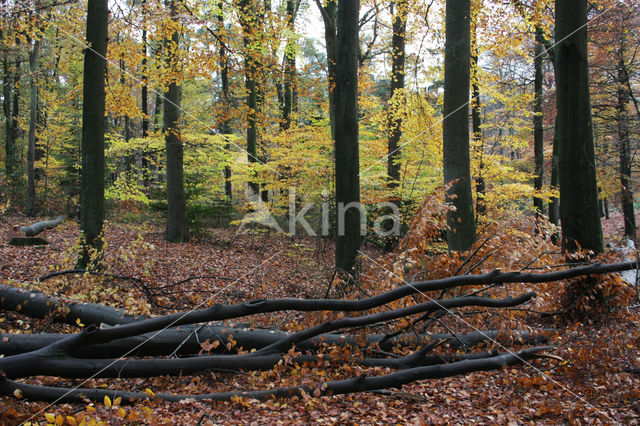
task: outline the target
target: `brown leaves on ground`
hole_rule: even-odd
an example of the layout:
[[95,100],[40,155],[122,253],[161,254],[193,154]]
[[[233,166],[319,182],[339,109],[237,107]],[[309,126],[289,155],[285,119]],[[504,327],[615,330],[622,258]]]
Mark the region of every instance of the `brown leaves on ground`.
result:
[[[626,372],[640,368],[640,335],[637,302],[627,298],[599,313],[597,322],[587,316],[581,324],[574,318],[553,316],[541,319],[539,312],[551,313],[563,309],[561,296],[568,283],[494,287],[483,292],[496,297],[533,289],[541,296],[527,309],[495,313],[480,309],[463,309],[459,315],[446,315],[430,325],[429,332],[465,332],[497,326],[506,334],[513,328],[557,327],[559,332],[550,342],[558,346],[557,359],[538,359],[527,365],[437,380],[424,381],[384,392],[260,402],[238,398],[230,402],[197,402],[189,399],[176,404],[155,400],[126,405],[113,399],[99,404],[52,405],[0,397],[0,418],[5,425],[28,421],[40,424],[183,424],[429,424],[478,423],[501,424],[640,424],[640,374]],[[148,291],[130,280],[71,275],[36,283],[36,278],[51,271],[73,268],[78,227],[69,221],[42,236],[52,243],[44,247],[13,247],[5,245],[13,224],[24,219],[18,217],[0,218],[0,283],[39,289],[47,293],[126,308],[130,312],[157,314],[216,302],[229,303],[261,297],[323,297],[332,276],[332,245],[325,240],[289,238],[259,231],[235,236],[232,230],[213,230],[187,244],[165,243],[160,226],[136,226],[107,223],[107,273],[141,278]],[[346,293],[346,297],[361,297],[412,281],[458,274],[529,268],[545,270],[555,263],[563,263],[547,239],[536,237],[531,225],[521,222],[509,227],[487,227],[471,254],[460,256],[425,252],[431,247],[411,234],[401,252],[385,255],[368,249],[362,259],[363,277],[360,287]],[[142,392],[201,393],[319,383],[323,380],[384,373],[385,369],[368,369],[348,364],[328,370],[324,364],[300,366],[285,363],[267,372],[212,373],[176,378],[160,377],[125,380],[90,380],[81,386],[116,388]],[[23,333],[72,331],[71,327],[3,312],[0,318],[0,332]],[[286,314],[245,319],[255,325],[294,330],[318,322],[325,314]],[[602,295],[623,285],[615,278],[608,278],[597,289]],[[59,385],[57,378],[43,377],[31,379],[31,383]],[[196,276],[216,277],[196,279],[171,287],[166,286]],[[163,288],[153,300],[148,300],[149,289]],[[415,296],[415,303],[441,295]],[[333,347],[326,350],[334,357],[341,354]],[[215,342],[206,342],[203,348],[214,349]],[[465,294],[482,289],[464,288]],[[429,236],[437,241],[436,231]]]

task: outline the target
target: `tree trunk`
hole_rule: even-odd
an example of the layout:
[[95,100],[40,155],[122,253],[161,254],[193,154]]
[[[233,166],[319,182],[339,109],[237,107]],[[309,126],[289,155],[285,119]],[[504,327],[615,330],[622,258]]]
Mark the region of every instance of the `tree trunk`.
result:
[[164,105],[164,96],[160,93],[156,93],[156,99],[154,109],[154,131],[159,131],[163,129],[164,125],[163,121]]
[[37,222],[28,226],[24,226],[20,227],[20,231],[25,233],[26,237],[32,237],[37,235],[46,229],[50,229],[55,227],[62,223],[64,219],[63,216],[59,216],[53,220],[48,220]]
[[359,40],[358,36],[359,0],[338,3],[337,38],[335,96],[336,131],[335,136],[335,177],[338,226],[336,237],[336,268],[351,273],[355,273],[356,259],[361,243],[361,226],[359,164],[358,94],[358,62]]
[[468,109],[470,77],[470,0],[446,0],[446,26],[445,45],[443,123],[443,147],[444,179],[446,183],[454,182],[447,192],[448,197],[455,196],[451,201],[457,210],[448,212],[447,219],[448,226],[447,239],[449,249],[461,251],[469,249],[475,240],[475,222],[471,187],[470,166]]
[[[19,122],[20,102],[20,93],[19,86],[21,78],[21,63],[20,58],[15,58],[15,68],[13,82],[15,89],[13,92],[12,109],[13,109],[12,114],[13,121],[12,126],[12,133],[13,131],[12,139],[16,144],[18,140],[22,135],[22,134]],[[19,153],[16,151],[17,162],[21,163],[17,155]]]
[[597,208],[598,198],[589,86],[587,42],[587,0],[558,0],[555,7],[556,13],[556,37],[558,41],[556,66],[558,146],[560,193],[560,212],[563,249],[570,252],[579,248],[601,253],[604,249],[602,230]]
[[243,32],[245,76],[245,86],[247,94],[246,100],[247,108],[247,133],[246,137],[248,162],[250,166],[249,176],[249,187],[252,193],[259,197],[260,191],[260,185],[257,179],[257,173],[250,167],[259,161],[257,150],[259,116],[260,112],[258,87],[259,69],[260,58],[256,57],[259,53],[260,49],[256,46],[259,42],[257,33],[264,17],[261,7],[254,4],[252,0],[239,0],[240,14],[240,22]]
[[13,126],[17,126],[17,121],[13,114],[13,108],[12,101],[13,91],[17,94],[13,101],[16,102],[18,89],[15,84],[14,79],[17,74],[17,70],[12,74],[10,68],[9,50],[5,50],[3,61],[3,110],[5,117],[5,173],[12,192],[12,198],[15,194],[17,185],[19,178],[20,167],[18,161],[18,155],[16,147],[16,139],[17,133]]
[[13,87],[11,75],[9,68],[8,51],[5,51],[3,59],[3,110],[5,117],[5,173],[10,183],[13,179],[15,166],[15,142],[13,139],[12,125],[13,121],[12,115],[11,104],[12,86]]
[[[542,102],[543,98],[543,59],[544,47],[540,41],[536,41],[534,56],[534,67],[535,71],[534,84],[534,145],[535,168],[534,175],[534,190],[537,192],[541,191],[543,186],[544,166],[544,139]],[[543,199],[539,197],[534,197],[533,203],[537,217],[542,216],[544,209]]]
[[[552,151],[552,158],[551,177],[550,188],[553,190],[559,190],[560,184],[559,180],[558,149],[559,142],[558,135],[558,123],[556,118],[554,126],[554,137]],[[555,196],[551,198],[549,205],[549,222],[559,227],[560,221],[560,207],[559,198]],[[551,237],[553,243],[557,244],[559,236],[556,231]]]
[[36,193],[35,182],[35,159],[38,110],[38,77],[39,65],[40,47],[41,43],[39,39],[35,39],[29,56],[30,70],[30,116],[28,140],[27,159],[27,214],[30,218],[35,216]]
[[478,173],[476,180],[476,212],[478,216],[486,214],[486,205],[485,201],[486,183],[483,175],[484,167],[484,146],[483,135],[481,127],[482,123],[481,112],[482,109],[480,95],[478,53],[476,30],[476,21],[472,22],[471,45],[472,52],[471,57],[471,71],[472,99],[471,103],[472,129],[477,154],[479,158]]
[[90,264],[100,264],[102,259],[103,244],[104,198],[104,180],[105,170],[104,147],[105,119],[105,92],[106,58],[108,36],[107,32],[108,18],[108,11],[107,0],[89,0],[87,8],[87,29],[86,36],[88,45],[92,47],[84,51],[83,108],[82,133],[82,174],[80,200],[81,210],[80,214],[81,228],[83,235],[83,242],[80,256],[78,260],[78,266],[85,268]]
[[[229,72],[228,57],[226,47],[221,42],[219,49],[220,74],[222,87],[221,92],[222,101],[226,107],[231,107],[229,91]],[[225,195],[229,201],[233,199],[231,178],[232,174],[230,165],[225,165],[224,169],[225,187]],[[224,31],[224,13],[223,15],[224,1],[218,3],[219,12],[217,16],[218,24],[218,32],[221,38]],[[227,135],[231,133],[230,123],[226,111],[219,126],[220,134]],[[225,153],[229,156],[231,147],[230,143],[225,143]]]
[[[398,96],[404,96],[403,92],[405,85],[405,56],[406,24],[408,12],[408,4],[407,0],[398,0],[392,3],[393,7],[393,22],[392,27],[393,31],[391,48],[392,52],[392,64],[390,90],[390,95],[391,105],[395,105],[394,100],[397,101]],[[400,180],[400,167],[401,149],[399,145],[402,133],[402,118],[395,108],[391,108],[388,112],[388,146],[387,169],[388,184],[389,188],[397,188]]]
[[328,88],[329,114],[332,140],[335,141],[336,133],[335,125],[336,121],[335,104],[336,59],[337,47],[337,31],[336,27],[337,11],[338,6],[336,0],[329,0],[325,1],[319,0],[314,0],[321,13],[323,19],[325,31],[325,42],[327,58],[327,72]]
[[[184,185],[183,156],[183,142],[181,137],[180,112],[180,107],[182,91],[180,86],[173,77],[165,94],[164,115],[164,128],[166,151],[166,177],[168,209],[165,239],[172,242],[181,243],[189,240],[186,211]],[[180,36],[179,32],[173,31],[170,41],[166,38],[162,44],[168,55],[167,67],[173,72],[180,72],[177,58],[178,54],[174,49],[179,49]],[[168,4],[172,19],[177,19],[177,8],[174,0],[169,0]]]
[[621,57],[618,64],[618,71],[617,108],[616,112],[617,130],[619,150],[619,172],[620,176],[622,200],[621,199],[624,221],[624,231],[625,237],[635,241],[636,233],[636,224],[634,208],[634,196],[633,192],[631,150],[628,123],[627,105],[630,99],[629,93],[627,89],[628,83],[628,75],[625,69],[625,59]]
[[[150,125],[149,121],[148,98],[148,68],[147,49],[146,0],[142,0],[141,4],[142,6],[143,22],[143,26],[141,38],[142,42],[142,53],[143,57],[142,62],[142,77],[141,100],[142,123],[141,124],[143,139],[149,137],[149,129]],[[147,157],[150,154],[142,153],[141,161],[143,178],[143,183],[146,188],[150,187],[151,181],[151,163]]]
[[[292,121],[292,114],[297,108],[296,104],[297,94],[297,85],[296,80],[297,76],[296,69],[296,59],[298,47],[294,37],[290,36],[287,41],[283,58],[284,72],[284,90],[282,102],[281,130],[287,130],[291,127]],[[286,3],[287,22],[289,30],[293,35],[295,29],[295,18],[300,4],[300,0],[287,0]]]

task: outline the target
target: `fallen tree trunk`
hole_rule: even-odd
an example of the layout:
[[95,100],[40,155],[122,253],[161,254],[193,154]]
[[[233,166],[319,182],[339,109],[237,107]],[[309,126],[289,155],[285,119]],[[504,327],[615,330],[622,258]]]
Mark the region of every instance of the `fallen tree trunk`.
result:
[[26,237],[33,237],[37,235],[46,229],[50,229],[54,228],[60,224],[64,221],[64,217],[59,215],[56,219],[50,220],[40,221],[30,225],[20,227],[20,231],[25,233]]
[[[202,343],[218,341],[219,345],[216,352],[226,351],[226,345],[234,341],[237,347],[260,349],[289,337],[291,333],[279,330],[230,327],[220,324],[188,328],[184,327],[167,329],[155,334],[149,333],[127,338],[119,339],[104,344],[88,345],[72,350],[70,356],[80,358],[92,358],[117,357],[131,352],[133,356],[146,356],[191,355],[198,354],[202,349]],[[382,351],[389,351],[398,345],[416,349],[423,345],[445,340],[452,349],[468,349],[485,342],[496,341],[505,345],[510,341],[500,337],[498,330],[484,330],[468,333],[431,333],[423,335],[405,333],[388,340],[385,334],[368,334],[364,341],[351,334],[324,333],[312,339],[299,342],[295,347],[301,351],[315,351],[325,345],[358,347],[374,345]],[[0,355],[9,356],[35,351],[70,337],[73,334],[55,334],[51,333],[31,334],[18,334],[0,333]],[[544,329],[538,334],[524,330],[511,332],[521,344],[545,344],[548,340],[545,334],[556,331],[551,329]]]
[[[186,399],[224,401],[239,397],[262,400],[272,398],[285,398],[310,396],[334,395],[397,387],[420,380],[448,377],[478,371],[492,370],[511,365],[518,364],[536,357],[541,352],[553,347],[533,347],[514,353],[502,354],[480,359],[459,361],[448,364],[413,368],[375,377],[360,376],[348,379],[320,383],[317,387],[302,386],[256,391],[240,391],[193,395],[155,394],[156,397],[168,401],[178,401]],[[105,396],[113,398],[122,397],[122,403],[131,403],[136,401],[151,399],[149,394],[106,389],[76,388],[63,388],[33,385],[14,381],[0,376],[0,395],[20,395],[24,398],[56,403],[79,402],[88,399],[94,401],[103,401]]]
[[[203,322],[207,320],[198,321],[198,317],[208,317],[212,309],[217,311],[216,320],[244,317],[257,314],[288,310],[309,312],[314,311],[336,311],[351,312],[364,311],[382,306],[410,295],[431,291],[439,291],[459,287],[478,285],[520,283],[540,283],[557,281],[581,276],[605,274],[625,271],[638,268],[638,261],[611,264],[595,264],[577,267],[565,270],[545,273],[502,272],[496,271],[485,274],[455,276],[441,279],[411,283],[372,297],[359,300],[313,299],[304,299],[286,298],[269,300],[259,299],[235,305],[216,304],[212,308],[191,311],[185,323]],[[126,315],[124,311],[99,305],[87,304],[46,296],[36,291],[21,290],[10,286],[0,285],[0,309],[16,310],[33,317],[42,318],[53,315],[55,320],[72,324],[78,319],[85,324],[98,324],[103,323],[113,325],[133,322],[145,317]],[[66,304],[71,311],[67,314],[56,314],[60,307]],[[164,317],[169,323],[176,320],[181,314]]]
[[77,302],[72,300],[48,296],[38,291],[25,290],[6,285],[0,285],[0,309],[4,310],[15,311],[34,318],[51,318],[56,321],[74,325],[78,319],[85,324],[105,324],[114,325],[134,322],[148,317],[125,314],[123,310],[98,304]]
[[[437,303],[433,301],[412,306],[358,317],[348,317],[333,321],[328,321],[297,333],[293,333],[257,351],[244,355],[237,355],[142,360],[125,358],[129,353],[124,354],[118,359],[98,359],[86,360],[70,357],[70,353],[77,348],[89,345],[106,343],[118,338],[124,338],[160,330],[165,327],[165,322],[152,319],[110,328],[88,327],[82,332],[32,352],[0,358],[0,369],[8,378],[15,378],[39,375],[55,375],[71,378],[94,377],[145,377],[157,375],[172,375],[191,374],[207,370],[268,369],[280,362],[291,347],[297,343],[331,331],[357,326],[368,325],[413,314],[465,306],[509,307],[524,304],[536,295],[530,293],[516,298],[494,299],[475,297],[454,298],[441,301]],[[184,313],[182,317],[188,317],[190,313]],[[215,316],[215,310],[210,313]]]
[[[354,392],[400,386],[415,380],[443,377],[523,362],[549,347],[528,348],[516,353],[496,354],[492,352],[459,354],[431,353],[445,341],[451,344],[458,340],[464,347],[463,338],[449,335],[440,340],[430,340],[425,336],[421,346],[414,346],[414,352],[401,356],[376,347],[376,343],[398,345],[405,336],[381,335],[379,341],[334,332],[384,325],[393,331],[396,320],[467,307],[505,308],[523,305],[535,297],[534,293],[500,299],[494,299],[473,294],[448,299],[436,300],[426,295],[426,291],[440,291],[457,287],[523,282],[536,283],[560,280],[578,276],[615,272],[636,268],[635,261],[619,264],[586,266],[548,273],[502,273],[497,271],[487,274],[461,276],[409,284],[375,296],[360,300],[308,299],[285,298],[272,300],[260,299],[232,305],[217,304],[208,308],[151,318],[130,316],[119,310],[98,305],[73,303],[57,298],[49,298],[39,293],[0,287],[0,307],[18,310],[23,313],[49,317],[68,322],[82,321],[91,325],[80,333],[38,342],[32,350],[13,349],[16,354],[0,357],[0,371],[5,376],[0,385],[0,394],[10,395],[19,388],[23,397],[48,400],[75,400],[80,393],[91,399],[101,399],[106,395],[139,398],[145,395],[110,390],[70,389],[25,385],[11,380],[41,375],[71,378],[117,378],[196,374],[203,371],[269,369],[280,364],[320,361],[329,368],[334,363],[351,362],[367,366],[380,366],[404,370],[375,377],[359,377],[322,383],[317,388],[304,386],[260,391],[227,392],[195,396],[159,395],[169,400],[188,398],[205,399],[229,399],[236,396],[258,398],[301,396],[306,393],[321,395]],[[248,339],[265,331],[241,330],[247,333],[245,352],[163,359],[137,359],[131,358],[149,343],[148,350],[163,337],[177,339],[177,333],[188,333],[171,353],[176,355],[183,347],[191,355],[207,331],[230,335],[226,327],[215,322],[280,311],[311,312],[315,311],[356,312],[360,314],[324,322],[294,333],[267,331],[260,343]],[[319,351],[328,339],[337,343],[353,341],[362,350],[361,340],[370,345],[366,351],[345,352],[346,357],[323,354]],[[115,350],[116,346],[126,351],[117,355],[95,358],[82,355],[98,348]],[[390,309],[388,304],[420,292],[424,298],[405,299],[400,308]],[[496,337],[479,332],[476,338],[494,341]],[[105,319],[114,324],[110,327],[98,327]],[[308,354],[296,352],[307,347]],[[9,343],[15,337],[5,335]],[[70,313],[63,313],[66,304]]]

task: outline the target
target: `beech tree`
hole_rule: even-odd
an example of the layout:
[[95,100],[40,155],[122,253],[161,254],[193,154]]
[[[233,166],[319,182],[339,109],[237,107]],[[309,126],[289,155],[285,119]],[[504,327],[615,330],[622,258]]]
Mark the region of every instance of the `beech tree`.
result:
[[[183,142],[181,136],[180,122],[181,110],[180,106],[182,93],[181,87],[176,77],[172,77],[164,96],[164,127],[166,151],[167,195],[168,206],[166,232],[165,238],[170,241],[178,243],[188,241],[189,237],[187,225],[184,184],[183,157]],[[180,40],[180,32],[173,26],[170,38],[164,40],[163,45],[168,58],[167,65],[170,71],[174,73],[179,73],[179,66],[178,51]],[[175,1],[170,0],[166,3],[169,9],[172,21],[177,22],[178,9]]]
[[20,107],[19,81],[20,79],[20,60],[16,51],[9,46],[5,41],[12,36],[9,23],[10,19],[9,14],[11,10],[6,4],[6,1],[2,1],[3,11],[1,15],[4,31],[0,31],[0,38],[4,42],[0,45],[2,49],[3,87],[3,110],[5,118],[5,173],[12,192],[12,198],[16,196],[18,183],[21,173],[21,167],[19,161],[18,149],[16,144],[18,138],[19,126],[18,122]]
[[587,19],[588,5],[586,0],[556,0],[555,12],[557,48],[556,52],[557,132],[560,192],[560,215],[562,231],[562,245],[564,250],[573,251],[579,248],[590,250],[600,254],[604,249],[602,230],[598,209],[598,194],[596,174],[589,85],[587,39]]
[[83,241],[82,249],[78,262],[79,266],[85,268],[90,264],[100,260],[103,248],[104,194],[105,165],[104,152],[105,112],[105,89],[108,13],[107,0],[89,0],[87,8],[87,24],[86,39],[89,47],[84,51],[82,131],[82,170],[80,200],[80,218]]
[[[534,55],[534,124],[534,149],[535,167],[534,190],[541,191],[543,186],[544,168],[544,141],[543,114],[542,106],[543,98],[543,63],[544,47],[540,41],[536,40]],[[537,215],[542,215],[544,208],[543,198],[538,197],[534,197],[534,207]]]
[[359,18],[359,0],[339,2],[337,18],[337,37],[335,95],[335,178],[338,225],[336,236],[336,268],[352,273],[356,265],[356,259],[361,243],[361,225],[359,163],[358,86]]
[[[393,15],[392,22],[392,30],[393,30],[391,51],[392,59],[392,64],[390,90],[390,95],[391,105],[395,105],[394,100],[399,97],[404,95],[403,91],[405,86],[405,45],[408,8],[408,2],[404,0],[393,1],[391,5]],[[398,186],[400,178],[400,159],[401,153],[399,144],[402,133],[402,118],[394,108],[390,108],[389,113],[388,155],[387,160],[387,173],[389,180],[389,187],[394,188]]]
[[469,99],[471,50],[470,41],[470,0],[446,0],[446,20],[444,78],[443,125],[443,169],[445,182],[455,182],[447,192],[456,210],[447,213],[447,223],[449,227],[447,238],[449,249],[463,251],[469,249],[475,240],[475,225],[470,172],[469,131]]
[[471,120],[473,137],[476,147],[475,147],[479,160],[477,176],[475,179],[476,195],[476,211],[477,215],[484,215],[486,211],[485,197],[486,185],[483,174],[484,170],[484,141],[482,127],[482,107],[480,95],[479,60],[479,53],[477,35],[477,29],[478,25],[477,12],[472,14],[471,29],[471,64],[470,75],[472,91],[471,108]]
[[[36,200],[35,164],[38,117],[38,76],[40,55],[41,41],[40,39],[41,35],[38,26],[39,17],[34,17],[36,21],[31,49],[29,55],[30,85],[30,113],[28,139],[27,160],[27,215],[31,217],[35,216]],[[36,1],[34,6],[37,12],[40,2]]]
[[[238,0],[237,4],[240,22],[242,29],[244,52],[245,82],[247,114],[246,146],[247,158],[250,165],[259,162],[258,149],[258,136],[260,124],[260,117],[262,106],[262,97],[259,93],[260,89],[261,65],[262,60],[260,38],[264,17],[264,5],[254,0]],[[255,170],[250,170],[249,188],[256,195],[260,195],[260,189]]]

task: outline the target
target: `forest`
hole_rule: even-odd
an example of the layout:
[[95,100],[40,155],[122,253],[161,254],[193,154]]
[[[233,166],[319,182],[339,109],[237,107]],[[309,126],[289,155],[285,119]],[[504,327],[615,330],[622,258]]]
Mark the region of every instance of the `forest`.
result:
[[0,0],[0,70],[2,113],[0,160],[0,423],[9,425],[192,424],[640,424],[640,257],[635,198],[640,149],[640,4],[631,0]]

